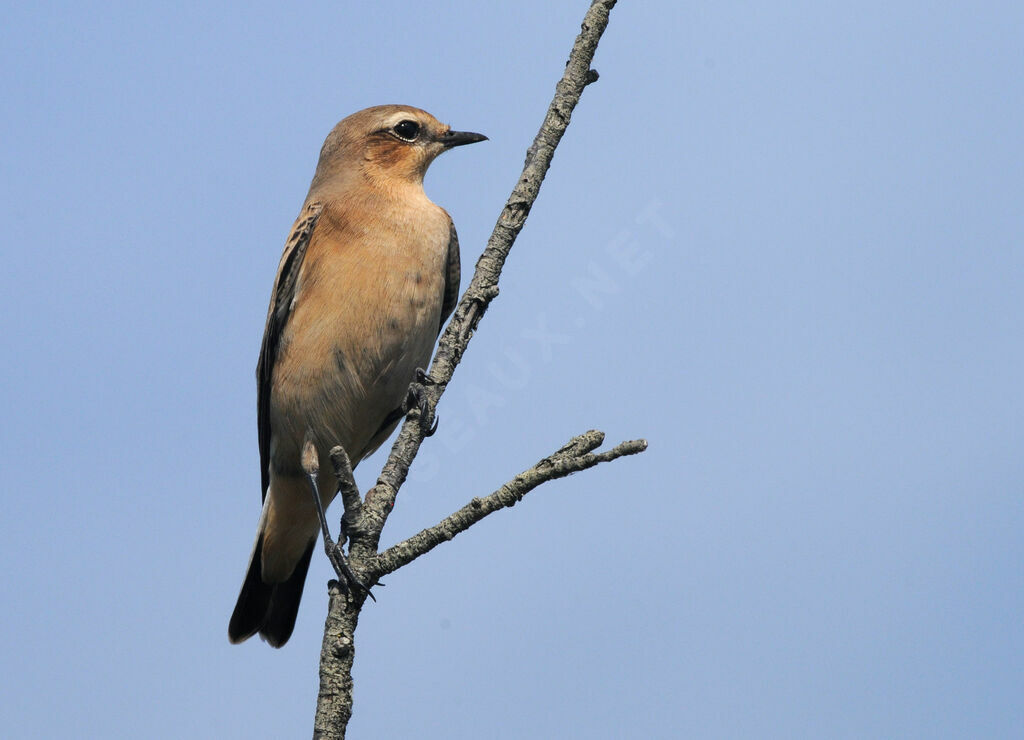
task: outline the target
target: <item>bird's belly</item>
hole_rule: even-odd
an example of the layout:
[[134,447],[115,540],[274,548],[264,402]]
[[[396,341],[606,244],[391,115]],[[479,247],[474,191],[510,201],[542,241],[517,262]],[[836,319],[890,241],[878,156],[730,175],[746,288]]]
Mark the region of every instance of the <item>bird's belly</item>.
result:
[[[299,454],[306,436],[310,433],[322,457],[335,445],[343,445],[354,464],[368,452],[384,423],[402,404],[417,367],[428,366],[439,323],[443,285],[439,264],[435,269],[375,270],[356,285],[319,285],[328,292],[307,301],[300,297],[288,325],[275,367],[271,399],[271,461],[276,470],[295,470],[299,465]],[[302,310],[304,305],[316,307],[316,312]],[[374,290],[366,291],[368,279]]]

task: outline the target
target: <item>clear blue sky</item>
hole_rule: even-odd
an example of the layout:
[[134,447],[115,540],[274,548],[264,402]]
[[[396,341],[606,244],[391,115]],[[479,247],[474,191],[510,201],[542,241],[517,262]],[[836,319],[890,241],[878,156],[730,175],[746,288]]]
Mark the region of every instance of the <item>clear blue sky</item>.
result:
[[[440,408],[440,432],[428,442],[384,535],[394,543],[498,485],[588,427],[650,440],[649,452],[548,485],[392,577],[361,617],[353,738],[1012,737],[1024,726],[1024,344],[1024,6],[1017,2],[622,2],[598,51],[599,83],[587,89],[483,325]],[[328,565],[316,557],[293,639],[278,652],[257,641],[230,647],[225,633],[260,509],[254,370],[273,274],[326,134],[339,118],[373,103],[411,103],[492,140],[445,156],[428,173],[427,191],[457,222],[468,274],[518,173],[587,3],[445,4],[9,4],[0,34],[4,313],[0,445],[5,606],[0,612],[0,733],[6,737],[303,738],[311,732]],[[375,479],[379,456],[358,469],[362,486]]]

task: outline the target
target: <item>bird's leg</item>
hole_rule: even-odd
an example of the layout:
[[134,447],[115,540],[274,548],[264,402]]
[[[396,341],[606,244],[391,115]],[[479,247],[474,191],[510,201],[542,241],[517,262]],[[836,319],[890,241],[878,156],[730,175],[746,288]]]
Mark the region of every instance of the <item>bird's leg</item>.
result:
[[422,368],[415,368],[415,381],[411,383],[403,406],[405,414],[411,413],[414,409],[417,410],[425,438],[431,436],[437,431],[438,418],[435,414],[431,420],[429,404],[426,394],[425,386],[435,383]]
[[313,499],[320,523],[324,542],[325,551],[339,579],[343,589],[348,593],[350,586],[354,586],[364,591],[375,602],[375,598],[369,588],[357,577],[349,564],[341,546],[334,542],[330,534],[317,483],[318,464],[315,447],[308,438],[304,445],[302,459],[303,467],[310,483]]

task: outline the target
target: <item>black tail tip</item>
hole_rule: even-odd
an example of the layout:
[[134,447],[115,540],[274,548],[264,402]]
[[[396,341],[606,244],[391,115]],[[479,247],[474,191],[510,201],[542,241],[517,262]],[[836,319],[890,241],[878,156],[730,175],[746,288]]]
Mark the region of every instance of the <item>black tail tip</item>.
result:
[[240,644],[258,632],[266,643],[275,648],[279,648],[286,644],[293,632],[306,577],[314,548],[315,540],[310,543],[287,580],[278,584],[267,584],[261,579],[263,538],[261,534],[257,542],[247,574],[229,623],[228,634],[231,644]]
[[229,641],[234,644],[242,643],[260,630],[266,617],[273,593],[274,586],[263,582],[261,577],[263,537],[261,533],[257,540],[247,573],[230,620],[228,631]]

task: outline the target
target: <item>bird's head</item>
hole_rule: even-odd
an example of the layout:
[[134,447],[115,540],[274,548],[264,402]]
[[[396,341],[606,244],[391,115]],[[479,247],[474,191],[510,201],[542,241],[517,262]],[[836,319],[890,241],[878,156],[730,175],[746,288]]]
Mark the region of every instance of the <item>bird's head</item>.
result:
[[427,169],[432,161],[443,152],[454,147],[486,140],[486,136],[478,133],[455,131],[425,111],[411,106],[385,105],[365,109],[347,117],[337,124],[328,136],[321,151],[313,186],[331,181],[342,182],[365,179],[383,186],[408,184],[421,185]]

